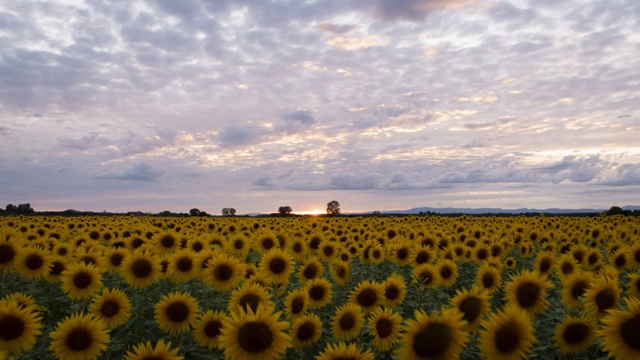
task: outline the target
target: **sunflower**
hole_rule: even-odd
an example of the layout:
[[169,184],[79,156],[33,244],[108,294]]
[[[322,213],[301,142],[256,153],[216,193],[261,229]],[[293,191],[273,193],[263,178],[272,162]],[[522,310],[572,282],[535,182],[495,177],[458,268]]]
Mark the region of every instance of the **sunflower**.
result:
[[175,283],[180,283],[188,281],[198,276],[200,269],[195,263],[195,259],[196,253],[189,249],[182,249],[174,252],[168,256],[169,259],[168,272],[171,281]]
[[467,323],[466,329],[470,331],[476,331],[477,327],[484,315],[489,309],[489,297],[486,291],[479,287],[475,286],[470,289],[472,290],[465,289],[461,291],[457,290],[455,296],[449,300],[451,305],[463,314],[463,318]]
[[610,256],[609,261],[612,266],[619,271],[623,271],[624,269],[628,267],[631,262],[629,260],[629,254],[626,248],[619,248],[615,253]]
[[332,241],[326,239],[320,243],[317,254],[321,259],[327,262],[331,262],[334,258],[335,259],[338,253],[336,244]]
[[584,293],[584,303],[585,310],[590,317],[597,319],[599,319],[606,315],[606,311],[618,308],[620,299],[620,288],[616,282],[607,277],[602,277],[597,279],[595,283],[588,289]]
[[168,231],[159,232],[153,235],[151,241],[156,245],[155,247],[160,255],[164,255],[172,253],[180,248],[180,238],[178,233],[169,229]]
[[346,344],[342,341],[337,343],[329,343],[320,354],[316,356],[315,360],[338,360],[342,359],[359,360],[374,360],[374,354],[369,350],[362,348],[356,344]]
[[182,360],[185,358],[178,355],[179,348],[171,349],[171,342],[166,343],[161,339],[156,343],[155,347],[151,345],[150,341],[136,345],[124,355],[124,360]]
[[440,283],[440,278],[438,269],[434,265],[427,263],[425,263],[414,268],[413,273],[414,280],[418,283],[422,285],[423,288],[436,288]]
[[250,243],[248,239],[244,235],[240,234],[234,234],[228,242],[229,246],[229,252],[235,257],[239,259],[245,259],[248,254],[250,250]]
[[567,316],[562,322],[557,325],[554,337],[554,342],[563,354],[570,355],[581,353],[591,346],[595,341],[597,337],[597,326],[594,320],[587,317],[579,317]]
[[274,234],[270,232],[264,232],[257,235],[254,241],[253,245],[254,249],[263,254],[269,251],[274,248],[278,248],[279,244]]
[[348,303],[338,308],[331,320],[331,330],[332,334],[336,339],[343,340],[351,339],[359,333],[364,323],[364,316],[360,307],[354,304]]
[[368,327],[370,331],[370,335],[373,338],[371,344],[373,348],[380,352],[385,352],[391,350],[399,340],[402,321],[402,317],[388,308],[381,307],[372,313],[368,323]]
[[308,306],[308,293],[303,289],[294,289],[288,293],[285,299],[285,312],[287,315],[288,320],[293,320],[305,314],[307,310]]
[[626,295],[630,297],[634,297],[640,299],[640,273],[636,273],[634,274],[630,274],[629,277],[629,281],[627,285]]
[[57,359],[74,360],[91,359],[95,359],[106,349],[110,339],[105,323],[91,315],[84,315],[80,313],[74,313],[58,323],[55,330],[49,334],[51,340],[49,348]]
[[322,277],[324,270],[323,266],[316,256],[311,256],[306,260],[302,266],[298,269],[297,274],[299,281],[304,285],[307,281]]
[[513,269],[516,267],[517,263],[517,261],[512,257],[507,257],[504,261],[504,266],[508,269]]
[[556,269],[558,274],[561,278],[568,276],[579,269],[579,265],[575,259],[571,254],[563,254],[560,258],[556,265]]
[[385,258],[385,254],[384,247],[380,244],[373,244],[368,250],[368,257],[369,263],[373,265],[377,265],[383,262]]
[[432,247],[428,246],[420,246],[414,250],[412,255],[411,262],[414,268],[426,264],[432,263],[435,258],[435,251]]
[[562,279],[563,288],[562,289],[562,302],[565,306],[579,309],[583,309],[582,299],[585,293],[592,285],[596,278],[591,272],[581,271],[577,271],[572,274],[567,276]]
[[383,304],[389,307],[395,307],[402,303],[406,296],[407,290],[407,286],[404,278],[400,275],[396,273],[392,273],[382,284],[383,295],[382,302]]
[[502,282],[501,271],[494,267],[486,264],[478,269],[476,280],[476,285],[485,290],[490,294],[494,293],[497,290],[501,287]]
[[522,358],[526,358],[533,345],[536,340],[533,327],[530,316],[524,311],[516,306],[507,306],[504,311],[497,311],[481,322],[481,327],[485,329],[479,333],[479,347],[481,352],[482,358],[486,359],[507,360],[518,360]]
[[114,329],[124,324],[128,320],[131,315],[131,304],[127,295],[121,290],[117,288],[109,289],[104,288],[101,294],[94,297],[87,310],[105,323],[108,329]]
[[262,285],[255,283],[245,283],[239,288],[232,291],[228,304],[228,310],[230,313],[237,312],[239,307],[245,310],[250,309],[255,312],[256,312],[259,306],[264,307],[274,306],[273,305],[270,300],[270,295],[266,289]]
[[21,292],[15,292],[6,296],[0,300],[0,303],[8,302],[12,302],[17,304],[22,309],[26,308],[30,308],[34,309],[38,307],[38,306],[35,300],[31,295]]
[[198,253],[208,247],[206,243],[203,239],[199,238],[196,237],[189,240],[188,243],[187,248],[195,253]]
[[15,266],[22,277],[28,280],[33,280],[44,277],[48,274],[51,261],[50,257],[41,247],[25,247],[16,255]]
[[389,252],[388,256],[389,260],[399,266],[405,266],[411,263],[412,255],[412,247],[410,242],[400,240],[401,241],[389,247]]
[[329,267],[332,277],[336,284],[343,286],[347,283],[351,276],[351,271],[349,263],[339,260],[335,260],[330,263]]
[[449,308],[443,308],[440,313],[435,313],[428,315],[422,310],[415,310],[414,315],[415,319],[407,320],[404,326],[404,332],[400,340],[401,347],[396,351],[400,359],[457,359],[462,351],[466,342],[468,341],[468,333],[464,331],[465,323],[462,319],[463,315],[458,310]]
[[456,263],[454,261],[446,259],[442,259],[436,266],[440,280],[439,284],[446,287],[451,286],[455,283],[458,277],[458,271]]
[[7,239],[0,237],[0,271],[8,271],[13,270],[15,263],[16,259],[18,258],[21,251],[21,247],[18,243],[18,241],[13,238]]
[[620,359],[635,359],[640,358],[640,300],[635,298],[625,298],[625,304],[628,310],[609,310],[606,316],[602,319],[603,326],[598,332],[601,339],[602,347],[608,354],[609,356]]
[[511,280],[505,284],[504,289],[505,290],[504,299],[508,304],[513,304],[533,315],[541,313],[548,305],[548,301],[546,298],[546,291],[554,286],[551,283],[536,273],[526,271],[522,271],[517,275],[511,276]]
[[309,298],[309,307],[316,309],[320,308],[326,305],[331,301],[332,295],[332,287],[330,282],[324,278],[318,278],[320,279],[309,280],[305,286],[305,290],[307,291]]
[[587,251],[585,265],[588,268],[593,270],[597,266],[601,264],[603,257],[602,253],[601,253],[600,249],[594,248],[595,249],[590,249]]
[[15,301],[3,301],[0,304],[0,349],[16,355],[22,352],[28,351],[35,345],[37,336],[41,334],[40,330],[42,325],[37,313],[33,311],[34,307],[21,307],[19,303]]
[[382,285],[374,281],[366,280],[359,283],[356,287],[349,295],[348,300],[357,305],[367,314],[377,309],[384,297]]
[[162,297],[158,303],[156,303],[154,310],[154,320],[161,330],[173,334],[189,331],[191,326],[195,323],[196,316],[199,310],[197,300],[187,293],[179,292],[172,292]]
[[232,312],[230,317],[224,321],[220,338],[225,357],[231,360],[258,359],[271,359],[282,357],[287,349],[290,345],[290,338],[285,331],[288,327],[289,323],[279,321],[280,312],[272,313],[272,309],[268,307],[259,306],[255,312],[251,308],[245,309],[239,306],[236,312]]
[[296,318],[291,324],[290,337],[291,335],[292,346],[296,348],[301,348],[309,346],[318,341],[322,333],[322,322],[317,314],[308,314]]
[[295,238],[287,243],[287,250],[294,260],[299,261],[304,260],[308,253],[308,246],[306,242],[301,238]]
[[192,332],[195,341],[201,346],[210,349],[219,348],[220,344],[220,336],[222,332],[224,321],[229,318],[223,313],[219,311],[208,310],[200,314],[194,325]]
[[129,286],[140,289],[145,288],[157,280],[160,274],[161,267],[159,258],[148,252],[143,249],[137,249],[126,257],[122,265],[121,271],[123,274],[125,280]]
[[555,257],[554,253],[547,252],[543,252],[536,258],[535,271],[544,276],[550,275],[554,268],[553,268]]
[[90,298],[93,294],[102,288],[102,278],[101,274],[94,265],[81,262],[80,263],[72,264],[61,274],[61,287],[68,297],[73,300]]
[[239,260],[234,257],[228,257],[224,255],[219,256],[211,259],[207,264],[207,268],[202,270],[202,275],[201,277],[205,283],[219,291],[224,291],[232,289],[244,279],[245,266]]
[[67,269],[68,265],[68,261],[66,258],[59,256],[52,256],[48,274],[46,276],[46,280],[50,282],[55,282],[60,281],[62,273]]
[[105,267],[106,271],[119,272],[120,269],[127,254],[127,250],[123,248],[109,248],[104,251],[104,258],[106,259],[105,263]]
[[274,248],[270,250],[262,257],[259,269],[261,273],[265,275],[271,282],[278,283],[288,281],[290,275],[294,269],[292,259],[288,253],[278,248]]

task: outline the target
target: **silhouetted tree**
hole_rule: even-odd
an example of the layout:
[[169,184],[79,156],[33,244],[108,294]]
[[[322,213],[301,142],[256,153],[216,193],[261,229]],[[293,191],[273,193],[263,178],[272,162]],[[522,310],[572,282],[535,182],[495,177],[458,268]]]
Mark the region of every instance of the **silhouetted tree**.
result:
[[380,216],[381,214],[381,212],[377,210],[373,211],[372,215],[376,216]]
[[330,215],[336,215],[340,214],[340,203],[337,201],[334,200],[327,203],[326,213]]
[[28,202],[27,204],[20,204],[17,206],[10,204],[6,205],[5,212],[8,215],[31,215],[35,213],[35,211]]
[[233,208],[223,208],[222,211],[222,215],[225,216],[234,216],[236,214],[236,210]]
[[195,208],[194,208],[189,211],[190,216],[199,216],[201,215],[201,211],[199,209]]
[[278,212],[282,215],[287,215],[291,213],[292,212],[292,208],[289,206],[280,206],[278,210]]

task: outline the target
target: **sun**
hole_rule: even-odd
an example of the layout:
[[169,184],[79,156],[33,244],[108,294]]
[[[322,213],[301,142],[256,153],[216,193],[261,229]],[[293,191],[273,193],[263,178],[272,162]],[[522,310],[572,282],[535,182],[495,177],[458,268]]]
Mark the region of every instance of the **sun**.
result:
[[299,212],[299,214],[304,215],[310,215],[314,216],[316,215],[320,215],[324,213],[322,210],[316,209],[311,210],[303,211]]

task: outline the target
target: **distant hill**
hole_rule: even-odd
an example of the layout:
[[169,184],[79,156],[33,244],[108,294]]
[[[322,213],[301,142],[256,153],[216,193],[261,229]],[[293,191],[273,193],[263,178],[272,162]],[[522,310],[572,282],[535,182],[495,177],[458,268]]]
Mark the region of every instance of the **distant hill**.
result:
[[[440,214],[472,214],[476,215],[481,214],[512,214],[535,213],[562,214],[573,214],[596,213],[609,210],[609,208],[579,208],[573,209],[551,208],[542,209],[528,208],[507,209],[499,208],[458,208],[448,207],[444,208],[426,207],[417,207],[405,210],[397,210],[379,211],[383,214],[411,214],[428,213],[428,212]],[[636,210],[640,210],[640,206],[633,206],[629,205],[621,208],[624,210],[632,211]],[[372,213],[370,212],[366,212],[361,214]]]

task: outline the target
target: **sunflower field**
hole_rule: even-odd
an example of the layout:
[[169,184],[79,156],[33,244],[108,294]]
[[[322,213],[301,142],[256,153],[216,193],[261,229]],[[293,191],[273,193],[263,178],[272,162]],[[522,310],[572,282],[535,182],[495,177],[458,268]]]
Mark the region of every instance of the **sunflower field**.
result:
[[0,359],[322,359],[607,359],[640,359],[640,218],[619,216],[573,217],[540,215],[536,217],[409,216],[399,217],[117,217],[0,217]]

